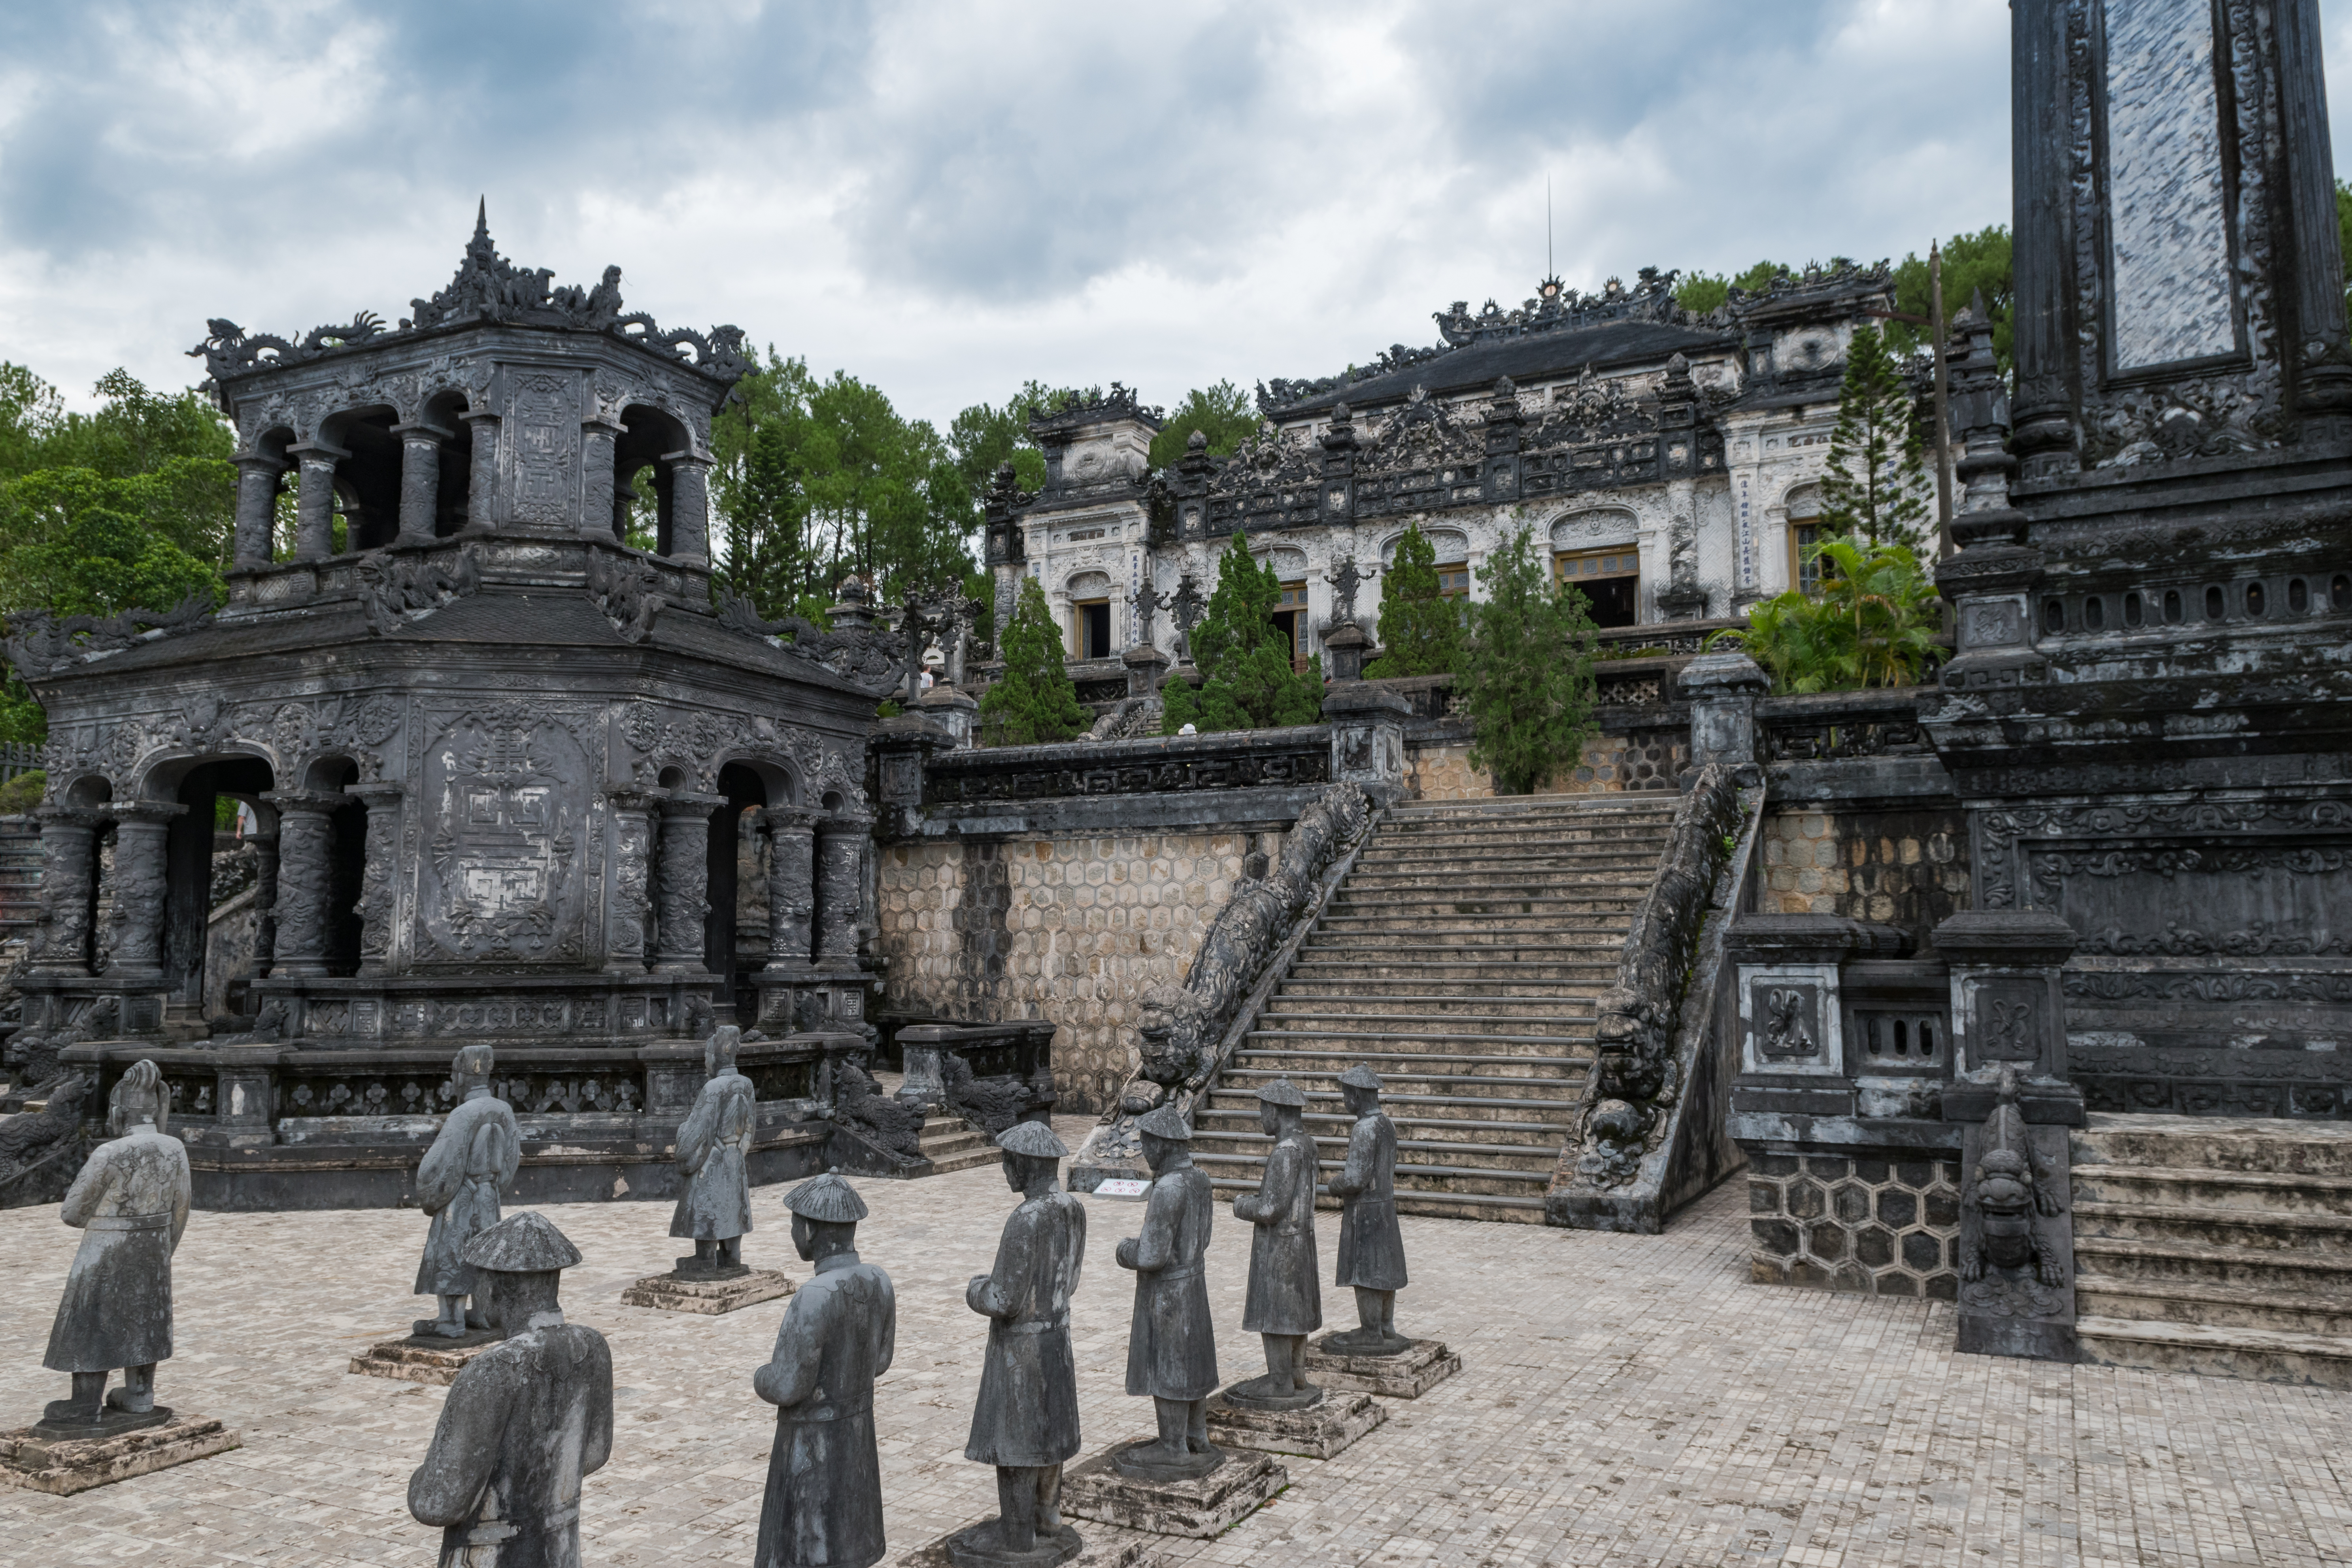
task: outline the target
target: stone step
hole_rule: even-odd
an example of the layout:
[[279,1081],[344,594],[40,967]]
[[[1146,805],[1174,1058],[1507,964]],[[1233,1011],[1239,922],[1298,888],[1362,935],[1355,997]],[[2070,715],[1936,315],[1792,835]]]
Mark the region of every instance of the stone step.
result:
[[1311,945],[1303,948],[1285,984],[1355,984],[1402,983],[1448,988],[1500,986],[1509,993],[1543,994],[1535,987],[1609,985],[1617,974],[1619,955],[1595,945],[1590,956],[1537,960],[1480,954],[1465,957],[1454,950],[1433,950],[1449,955],[1399,963],[1391,956],[1395,950],[1364,950],[1360,955]]
[[[1247,1037],[1269,1049],[1289,1048],[1302,1038],[1340,1046],[1352,1041],[1371,1042],[1374,1048],[1421,1055],[1444,1055],[1467,1047],[1507,1043],[1510,1049],[1525,1054],[1528,1047],[1551,1043],[1566,1052],[1590,1040],[1595,1028],[1594,1016],[1500,1020],[1492,1026],[1473,1026],[1462,1017],[1417,1018],[1410,1015],[1380,1016],[1317,1014],[1311,1016],[1267,1012],[1260,1019],[1267,1027],[1249,1031]],[[1394,1028],[1348,1027],[1374,1023],[1393,1023]]]
[[1629,851],[1621,853],[1549,854],[1531,850],[1491,856],[1435,855],[1393,859],[1384,857],[1369,864],[1360,857],[1347,883],[1351,888],[1378,890],[1471,882],[1490,886],[1552,886],[1586,876],[1643,876],[1655,870],[1655,856]]
[[1555,916],[1603,915],[1631,911],[1646,891],[1647,882],[1629,885],[1621,893],[1600,889],[1541,897],[1493,896],[1476,889],[1465,889],[1448,896],[1409,897],[1382,895],[1359,898],[1341,896],[1331,900],[1327,918],[1360,916],[1447,922],[1461,917],[1517,916],[1546,920]]
[[[1396,1204],[1400,1214],[1434,1217],[1536,1224],[1545,1224],[1544,1205],[1540,1198],[1492,1194],[1447,1194],[1399,1192]],[[1223,1196],[1258,1190],[1258,1182],[1234,1177],[1212,1178],[1212,1186]],[[1318,1197],[1318,1209],[1338,1210],[1340,1202],[1328,1196]]]
[[[1575,1100],[1546,1096],[1478,1096],[1403,1093],[1383,1087],[1382,1105],[1401,1130],[1424,1117],[1442,1117],[1457,1121],[1475,1117],[1496,1123],[1560,1124],[1574,1108]],[[1212,1089],[1203,1111],[1232,1112],[1255,1118],[1258,1105],[1254,1088]],[[1338,1092],[1319,1090],[1301,1082],[1309,1102],[1308,1120],[1315,1118],[1317,1106],[1337,1113],[1343,1103]]]
[[2221,1327],[2258,1328],[2330,1335],[2352,1334],[2352,1296],[2288,1291],[2257,1291],[2236,1286],[2206,1286],[2179,1281],[2141,1281],[2077,1275],[2077,1315],[2147,1321],[2161,1321]]
[[936,1115],[927,1118],[919,1135],[919,1153],[934,1163],[931,1174],[944,1174],[1001,1163],[1002,1152],[982,1131],[973,1128],[961,1118],[950,1115]]
[[1271,1000],[1271,1009],[1289,1016],[1310,1008],[1358,1015],[1519,1018],[1542,1016],[1592,1016],[1600,986],[1557,983],[1528,994],[1491,988],[1485,994],[1433,994],[1411,990],[1393,981],[1372,982],[1365,989],[1337,983],[1284,982]]
[[2352,1215],[2174,1205],[2077,1200],[2074,1205],[2074,1229],[2078,1243],[2084,1235],[2109,1238],[2190,1243],[2247,1250],[2282,1250],[2333,1256],[2352,1268]]
[[2083,1163],[2352,1177],[2352,1123],[2291,1121],[2093,1113],[2086,1126],[2069,1134],[2074,1161]]
[[2247,1247],[2187,1240],[2086,1235],[2078,1225],[2074,1244],[2078,1278],[2111,1279],[2145,1283],[2171,1282],[2240,1288],[2262,1293],[2332,1294],[2352,1300],[2352,1260],[2340,1254],[2279,1247]]
[[1473,1052],[1328,1047],[1311,1037],[1293,1043],[1286,1037],[1257,1041],[1236,1053],[1232,1070],[1281,1073],[1302,1083],[1337,1076],[1361,1062],[1387,1079],[1456,1071],[1472,1076],[1519,1076],[1581,1078],[1594,1056],[1589,1039],[1564,1050],[1556,1041],[1525,1050],[1492,1048]]
[[2084,1359],[2093,1364],[2211,1375],[2352,1390],[2352,1337],[2308,1334],[2243,1327],[2223,1327],[2151,1321],[2081,1316],[2075,1327]]
[[[1391,1109],[1384,1103],[1401,1140],[1433,1145],[1458,1142],[1559,1148],[1570,1120],[1559,1102],[1542,1102],[1543,1116],[1507,1120],[1494,1118],[1470,1120]],[[1221,1108],[1203,1106],[1196,1112],[1201,1123],[1229,1131],[1257,1131],[1260,1125],[1255,1100],[1244,1096],[1242,1102]],[[1319,1140],[1345,1140],[1355,1120],[1350,1115],[1309,1111],[1304,1119],[1310,1135]]]
[[[1411,1169],[1454,1169],[1553,1170],[1565,1140],[1564,1130],[1555,1129],[1551,1142],[1484,1143],[1458,1141],[1399,1140],[1396,1169],[1401,1174]],[[1194,1129],[1193,1152],[1246,1153],[1262,1162],[1274,1141],[1251,1122],[1246,1128],[1220,1121],[1216,1124]],[[1341,1169],[1348,1144],[1347,1137],[1316,1137],[1319,1168],[1328,1172]]]
[[[1553,1173],[1549,1163],[1540,1170],[1524,1172],[1468,1166],[1409,1163],[1401,1156],[1395,1169],[1395,1185],[1401,1196],[1406,1192],[1454,1194],[1534,1196],[1539,1200]],[[1262,1154],[1211,1153],[1195,1152],[1192,1161],[1213,1178],[1221,1174],[1244,1178],[1254,1186],[1265,1162]],[[1321,1169],[1328,1174],[1339,1169],[1338,1163],[1322,1163]]]
[[[1382,1072],[1385,1095],[1391,1090],[1401,1096],[1440,1094],[1474,1100],[1489,1097],[1528,1100],[1570,1099],[1580,1090],[1589,1063],[1560,1061],[1523,1063],[1517,1071],[1450,1070],[1450,1065],[1440,1060],[1424,1068],[1396,1064],[1395,1070]],[[1355,1053],[1319,1054],[1323,1065],[1273,1065],[1265,1058],[1228,1068],[1220,1081],[1251,1093],[1279,1078],[1287,1078],[1310,1098],[1362,1057]]]
[[2307,1213],[2352,1217],[2352,1177],[2142,1165],[2074,1164],[2072,1169],[2072,1189],[2077,1202],[2088,1201],[2240,1210],[2259,1214]]
[[1622,912],[1544,916],[1454,916],[1442,924],[1416,918],[1370,915],[1326,914],[1318,929],[1338,938],[1371,939],[1388,934],[1416,939],[1416,945],[1455,948],[1525,945],[1555,935],[1570,944],[1599,947],[1603,939],[1613,938],[1620,945],[1630,921]]

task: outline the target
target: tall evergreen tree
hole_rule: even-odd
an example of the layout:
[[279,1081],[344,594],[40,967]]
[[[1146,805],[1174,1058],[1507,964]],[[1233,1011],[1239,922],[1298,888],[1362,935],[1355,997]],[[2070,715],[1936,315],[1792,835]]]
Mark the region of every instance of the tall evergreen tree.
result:
[[1164,733],[1176,733],[1189,721],[1202,732],[1314,723],[1320,715],[1322,674],[1318,655],[1302,674],[1293,668],[1291,644],[1273,618],[1281,593],[1280,579],[1269,565],[1262,567],[1249,555],[1244,534],[1236,532],[1220,561],[1218,583],[1191,638],[1194,659],[1204,679],[1197,693],[1186,681],[1171,681],[1163,689]]
[[1382,654],[1363,670],[1369,679],[1453,673],[1460,668],[1463,634],[1463,602],[1444,596],[1433,545],[1415,523],[1410,523],[1397,545],[1393,562],[1382,575],[1378,627]]
[[1822,523],[1829,533],[1861,538],[1872,545],[1889,543],[1921,549],[1929,520],[1929,481],[1923,467],[1914,399],[1900,367],[1875,328],[1864,322],[1854,329],[1822,482]]
[[982,697],[978,714],[983,738],[991,745],[1041,744],[1070,740],[1088,728],[1092,716],[1079,702],[1067,670],[1064,640],[1039,583],[1033,577],[1024,577],[1003,640],[1003,671]]
[[1470,645],[1456,683],[1456,697],[1472,720],[1474,738],[1469,762],[1493,774],[1497,794],[1527,794],[1576,764],[1590,730],[1593,700],[1593,630],[1585,596],[1572,585],[1556,581],[1531,541],[1531,531],[1523,529],[1487,558],[1485,576],[1486,598],[1472,606]]
[[1209,456],[1226,457],[1255,433],[1263,421],[1251,395],[1227,378],[1207,388],[1196,388],[1171,411],[1165,424],[1151,443],[1149,460],[1153,468],[1171,468],[1185,453],[1191,434],[1197,430],[1205,436]]

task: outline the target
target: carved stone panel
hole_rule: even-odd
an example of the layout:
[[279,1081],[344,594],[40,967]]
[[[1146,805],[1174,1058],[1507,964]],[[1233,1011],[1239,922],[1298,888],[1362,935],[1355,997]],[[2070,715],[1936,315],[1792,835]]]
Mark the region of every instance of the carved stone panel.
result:
[[430,715],[419,809],[426,842],[418,898],[419,953],[429,963],[577,963],[587,954],[586,921],[597,858],[588,852],[594,837],[596,762],[575,727],[582,720],[538,703],[501,702]]
[[1739,969],[1744,1072],[1842,1076],[1844,1072],[1837,968],[1834,964],[1743,965]]
[[508,437],[511,479],[511,520],[517,523],[570,529],[575,524],[583,438],[578,380],[573,374],[534,370],[516,375],[508,416],[501,427]]

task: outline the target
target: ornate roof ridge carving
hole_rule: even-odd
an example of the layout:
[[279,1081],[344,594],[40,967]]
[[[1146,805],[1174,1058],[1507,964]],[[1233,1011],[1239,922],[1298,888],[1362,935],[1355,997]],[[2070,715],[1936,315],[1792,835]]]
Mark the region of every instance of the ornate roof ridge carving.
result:
[[716,326],[704,332],[683,328],[664,331],[648,313],[621,312],[620,268],[609,265],[596,286],[551,288],[552,268],[522,268],[499,254],[488,232],[485,201],[478,209],[477,227],[448,285],[426,299],[411,300],[412,314],[389,329],[373,311],[362,310],[348,322],[318,326],[296,341],[268,333],[248,334],[236,323],[222,318],[209,319],[207,338],[188,354],[206,360],[208,386],[259,370],[291,365],[400,336],[469,322],[509,322],[601,332],[666,353],[719,380],[733,382],[755,367],[743,352],[743,330],[730,324]]
[[1095,401],[1083,400],[1076,392],[1066,393],[1058,406],[1031,416],[1027,424],[1033,437],[1041,437],[1118,419],[1132,419],[1148,425],[1156,430],[1164,426],[1167,417],[1163,407],[1141,405],[1136,391],[1115,380],[1108,395]]

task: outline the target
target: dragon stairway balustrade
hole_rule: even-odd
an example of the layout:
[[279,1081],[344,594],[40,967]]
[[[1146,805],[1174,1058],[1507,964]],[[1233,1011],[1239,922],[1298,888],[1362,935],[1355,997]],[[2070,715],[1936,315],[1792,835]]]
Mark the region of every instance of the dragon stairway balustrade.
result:
[[[584,291],[506,260],[479,222],[454,279],[393,328],[369,314],[288,341],[215,320],[198,353],[237,437],[238,502],[227,602],[98,619],[14,616],[6,648],[50,717],[40,922],[24,976],[25,1044],[87,1062],[164,1047],[192,1145],[210,1136],[198,1100],[244,1144],[301,1121],[426,1110],[458,1044],[487,1040],[540,1076],[525,1092],[551,1118],[604,1117],[617,1137],[662,1106],[654,1062],[730,1017],[770,1037],[864,1038],[861,934],[871,931],[865,746],[877,696],[899,680],[904,651],[851,584],[828,632],[801,621],[771,625],[711,585],[707,485],[711,418],[749,368],[737,328],[668,331],[621,308],[617,268]],[[262,948],[227,1020],[205,1016],[205,937],[216,802],[242,800],[261,826]],[[765,931],[738,933],[739,879],[764,879]],[[824,1074],[772,1072],[779,1100],[818,1100]],[[651,513],[653,547],[632,545],[631,519]],[[229,1081],[228,1058],[268,1069]]]

